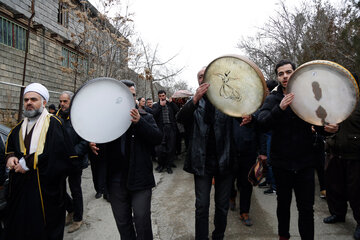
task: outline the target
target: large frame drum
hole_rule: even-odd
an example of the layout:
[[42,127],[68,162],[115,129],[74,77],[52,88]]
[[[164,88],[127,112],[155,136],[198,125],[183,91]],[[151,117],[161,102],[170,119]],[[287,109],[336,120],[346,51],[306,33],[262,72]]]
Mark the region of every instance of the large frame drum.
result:
[[127,86],[121,82],[115,79],[102,77],[91,80],[84,84],[76,93],[72,100],[70,110],[70,118],[74,129],[80,137],[90,142],[101,143],[109,142],[118,138],[128,129],[131,124],[130,110],[135,107],[135,102],[131,92]]
[[320,126],[327,124],[336,124],[341,122],[347,118],[353,111],[357,104],[359,97],[359,91],[358,86],[354,78],[350,72],[342,66],[334,62],[323,60],[315,60],[304,64],[297,68],[290,78],[287,85],[287,93],[293,92],[295,95],[294,99],[290,105],[293,111],[302,119],[312,124]]
[[257,66],[250,60],[245,57],[237,55],[225,55],[214,60],[208,65],[204,74],[204,83],[211,83],[207,91],[207,96],[211,103],[218,109],[229,116],[240,117],[252,114],[261,106],[266,95],[266,85],[263,74]]

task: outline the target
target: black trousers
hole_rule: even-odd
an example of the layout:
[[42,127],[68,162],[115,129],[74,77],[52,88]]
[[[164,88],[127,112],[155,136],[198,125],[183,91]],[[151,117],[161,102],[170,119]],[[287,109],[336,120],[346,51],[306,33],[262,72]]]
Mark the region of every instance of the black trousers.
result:
[[253,192],[253,187],[251,184],[248,180],[248,175],[251,168],[256,161],[256,155],[255,157],[251,156],[246,157],[238,158],[239,165],[239,169],[235,177],[236,177],[236,185],[239,192],[240,212],[240,214],[245,213],[249,213],[250,209],[252,190]]
[[109,192],[110,202],[113,213],[121,239],[122,240],[152,240],[153,236],[151,222],[151,200],[152,190],[148,189],[137,191],[128,191],[124,183],[116,182],[111,182],[109,188]]
[[314,240],[314,210],[313,212],[315,184],[314,183],[314,168],[308,168],[296,171],[285,170],[273,167],[274,176],[277,186],[277,207],[278,229],[279,236],[290,238],[289,228],[290,222],[290,209],[292,197],[292,190],[294,190],[296,199],[296,203],[299,215],[298,220],[298,228],[302,240]]
[[327,199],[329,210],[332,215],[345,216],[347,211],[347,202],[348,200],[353,211],[353,215],[358,224],[360,224],[360,160],[351,160],[341,159],[337,156],[329,155],[327,161],[328,159],[327,166],[325,172],[327,191]]
[[82,221],[83,217],[83,197],[82,193],[81,182],[82,170],[75,172],[68,176],[68,181],[71,194],[71,198],[67,192],[66,192],[65,196],[66,200],[65,201],[67,213],[74,213],[73,220],[76,221]]
[[158,158],[158,164],[162,166],[167,168],[171,168],[171,166],[173,163],[175,157],[176,145],[176,129],[171,125],[173,124],[165,124],[163,128],[163,137],[162,142],[160,145],[156,146]]
[[108,193],[107,188],[107,164],[106,159],[103,159],[101,153],[97,156],[91,153],[89,156],[90,163],[91,165],[92,177],[95,190],[98,193],[106,194]]
[[[210,197],[210,193],[212,185],[212,180],[213,176],[211,175],[200,176],[194,175],[195,185],[195,189],[196,201],[195,205],[196,209],[195,218],[195,240],[201,240],[208,239],[209,229],[209,215]],[[226,229],[227,221],[227,215],[229,207],[229,203],[233,176],[229,174],[230,175],[217,176],[219,175],[214,176],[215,178],[215,213],[214,222],[215,228],[212,234],[212,239],[216,240],[224,238],[224,233]]]

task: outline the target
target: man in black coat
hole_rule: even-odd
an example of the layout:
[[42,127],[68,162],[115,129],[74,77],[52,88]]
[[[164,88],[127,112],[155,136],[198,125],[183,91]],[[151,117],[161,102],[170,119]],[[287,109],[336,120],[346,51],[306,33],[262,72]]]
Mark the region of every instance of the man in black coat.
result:
[[158,104],[154,104],[152,108],[154,117],[158,126],[163,134],[163,138],[161,144],[158,146],[156,146],[156,151],[158,155],[158,162],[159,166],[155,169],[160,172],[166,169],[169,174],[171,174],[175,155],[176,143],[176,136],[177,128],[175,116],[179,109],[175,103],[170,100],[166,100],[166,92],[163,90],[159,90],[158,93],[159,100]]
[[326,197],[328,205],[329,211],[331,215],[323,220],[324,222],[329,224],[339,222],[344,222],[348,207],[347,202],[348,200],[353,213],[354,219],[356,220],[357,224],[354,234],[354,239],[359,240],[360,238],[360,102],[358,102],[356,107],[352,114],[344,121],[339,126],[339,132],[335,135],[327,139],[327,162],[325,172],[325,177],[327,193]]
[[[151,223],[151,201],[152,189],[155,185],[151,155],[151,150],[153,145],[161,143],[162,135],[151,114],[144,111],[135,109],[135,85],[132,81],[126,80],[121,81],[128,86],[134,97],[134,109],[131,110],[132,123],[129,129],[119,138],[109,143],[103,145],[105,158],[107,162],[109,199],[121,239],[138,239],[149,240],[153,239]],[[90,143],[91,150],[96,154],[99,149],[95,143]]]
[[199,86],[193,98],[188,101],[180,110],[177,116],[177,120],[185,126],[188,131],[189,142],[189,146],[184,166],[184,170],[194,175],[196,202],[195,235],[195,239],[208,239],[209,231],[209,216],[210,194],[212,183],[212,179],[215,178],[215,215],[214,222],[215,228],[212,234],[212,239],[223,239],[226,228],[231,188],[233,177],[231,172],[235,157],[233,139],[233,119],[216,109],[204,95],[210,85],[207,83],[202,83],[205,70],[205,67],[198,72],[198,78]]
[[[299,215],[298,223],[301,239],[308,240],[314,239],[314,216],[313,212],[314,198],[314,165],[315,161],[313,151],[313,135],[311,125],[301,119],[293,112],[289,106],[295,97],[293,93],[288,93],[286,88],[289,79],[295,69],[295,64],[286,60],[282,60],[275,66],[275,71],[279,85],[266,99],[260,110],[258,121],[264,131],[272,130],[272,134],[270,156],[272,163],[274,175],[277,186],[277,203],[278,233],[281,240],[289,239],[290,209],[292,194],[292,190],[294,190],[296,198]],[[333,133],[338,129],[337,125],[325,125],[325,131]],[[324,128],[319,128],[318,131],[324,132]]]
[[65,224],[67,225],[71,224],[68,230],[69,233],[79,230],[83,222],[83,198],[81,184],[82,173],[82,169],[87,167],[87,162],[88,142],[81,138],[75,131],[71,123],[70,118],[70,106],[72,98],[75,95],[69,91],[63,91],[59,98],[59,104],[60,108],[56,114],[56,115],[62,119],[63,125],[71,141],[71,145],[74,147],[76,155],[78,156],[78,160],[81,166],[79,166],[71,171],[68,177],[68,181],[71,194],[71,198],[68,193],[65,194],[66,204],[66,209],[68,213]]

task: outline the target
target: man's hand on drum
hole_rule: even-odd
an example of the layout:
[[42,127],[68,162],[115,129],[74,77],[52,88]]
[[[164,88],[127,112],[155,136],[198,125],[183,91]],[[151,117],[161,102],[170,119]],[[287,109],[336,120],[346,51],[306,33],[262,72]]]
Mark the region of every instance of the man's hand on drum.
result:
[[203,96],[207,91],[210,85],[209,83],[204,83],[200,85],[197,89],[195,94],[193,98],[193,103],[195,104],[199,103],[198,102]]
[[138,110],[134,108],[135,109],[131,109],[130,114],[132,118],[131,120],[134,124],[138,123],[140,119],[140,115]]
[[90,141],[89,146],[92,152],[96,155],[98,155],[98,152],[96,152],[100,150],[99,149],[96,145],[96,143],[92,142],[91,143]]
[[328,124],[324,126],[324,130],[327,132],[331,133],[335,133],[337,132],[339,128],[338,124]]
[[247,124],[251,122],[252,120],[252,115],[247,115],[242,117],[242,123],[241,121],[240,126],[246,125]]
[[280,107],[283,111],[284,110],[290,105],[294,98],[294,93],[289,93],[288,95],[287,93],[280,103]]

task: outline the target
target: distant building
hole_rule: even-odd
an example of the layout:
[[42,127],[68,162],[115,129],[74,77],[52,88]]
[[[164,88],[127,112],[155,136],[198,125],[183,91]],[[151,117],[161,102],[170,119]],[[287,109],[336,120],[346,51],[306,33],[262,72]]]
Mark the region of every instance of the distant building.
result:
[[[28,43],[26,41],[29,19],[32,14],[32,0],[0,0],[0,119],[2,123],[16,122],[20,93],[23,76],[26,44],[28,44],[28,49],[25,78],[25,86],[32,82],[40,82],[50,90],[50,103],[58,104],[58,93],[67,90],[74,91],[89,79],[101,76],[110,76],[118,79],[129,78],[138,83],[138,75],[128,68],[127,61],[128,47],[117,49],[115,53],[107,59],[103,55],[98,57],[95,49],[90,48],[97,45],[102,46],[108,44],[103,40],[97,40],[95,35],[103,36],[101,24],[107,25],[113,35],[122,37],[108,22],[97,19],[99,13],[88,1],[72,0],[35,0],[34,15],[31,23]],[[97,35],[94,30],[84,35],[84,27],[88,27],[84,20],[85,16],[91,22],[90,26],[98,25]],[[89,47],[83,47],[85,40]],[[113,63],[108,64],[109,58]],[[122,41],[128,42],[127,38]]]

